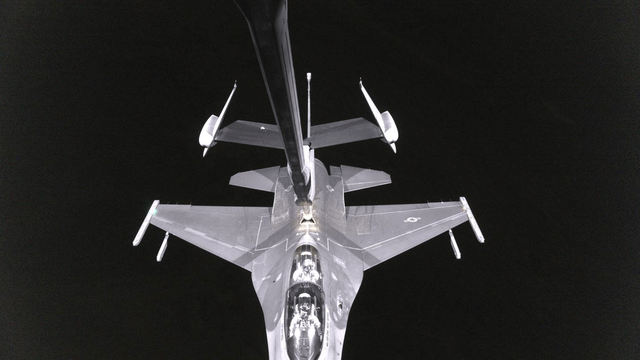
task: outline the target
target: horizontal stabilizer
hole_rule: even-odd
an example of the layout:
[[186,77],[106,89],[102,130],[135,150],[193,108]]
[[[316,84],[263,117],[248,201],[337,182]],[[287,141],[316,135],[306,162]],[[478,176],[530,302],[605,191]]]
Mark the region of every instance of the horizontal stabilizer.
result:
[[378,139],[384,137],[381,129],[374,124],[361,117],[350,119],[331,123],[311,126],[311,135],[309,139],[310,146],[315,149],[365,140],[372,139]]
[[252,122],[248,121],[238,120],[226,127],[219,130],[215,137],[215,141],[227,142],[265,147],[280,149],[284,149],[281,135],[276,125]]
[[390,175],[382,171],[361,168],[342,165],[339,168],[331,166],[331,176],[342,176],[344,187],[344,193],[373,187],[392,183],[391,181]]
[[275,191],[275,187],[279,172],[281,166],[276,166],[267,168],[237,173],[230,178],[230,185],[248,188],[262,191],[273,192]]

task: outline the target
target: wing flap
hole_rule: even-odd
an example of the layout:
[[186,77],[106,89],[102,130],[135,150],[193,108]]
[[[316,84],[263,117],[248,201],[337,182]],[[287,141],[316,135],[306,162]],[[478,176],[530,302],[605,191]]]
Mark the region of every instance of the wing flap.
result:
[[252,261],[259,252],[255,250],[258,238],[262,236],[270,236],[262,229],[271,229],[269,208],[257,207],[228,207],[206,206],[176,205],[158,205],[150,221],[151,224],[211,253],[250,271]]
[[358,246],[362,251],[365,270],[385,261],[426,241],[464,222],[469,219],[466,209],[460,201],[450,202],[432,203],[401,205],[361,206],[347,207],[347,229],[346,236]]

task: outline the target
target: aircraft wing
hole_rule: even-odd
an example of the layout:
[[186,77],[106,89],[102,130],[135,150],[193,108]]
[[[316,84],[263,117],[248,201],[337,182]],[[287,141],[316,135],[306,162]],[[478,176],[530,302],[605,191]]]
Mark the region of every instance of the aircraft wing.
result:
[[237,120],[226,127],[219,130],[215,136],[215,141],[227,142],[273,148],[280,149],[284,149],[279,129],[276,125],[253,122],[241,120]]
[[188,242],[224,259],[250,271],[252,262],[259,252],[255,250],[258,237],[271,235],[264,233],[271,231],[270,223],[270,208],[264,207],[232,207],[177,205],[158,205],[150,210],[150,223]]
[[357,206],[346,207],[347,217],[347,226],[346,237],[355,243],[362,251],[364,266],[365,270],[385,261],[465,222],[470,219],[479,241],[485,241],[465,200],[461,197],[461,201],[401,205]]
[[309,139],[311,146],[315,149],[331,146],[354,142],[371,139],[382,138],[383,134],[379,127],[361,117],[331,123],[311,126],[311,136]]

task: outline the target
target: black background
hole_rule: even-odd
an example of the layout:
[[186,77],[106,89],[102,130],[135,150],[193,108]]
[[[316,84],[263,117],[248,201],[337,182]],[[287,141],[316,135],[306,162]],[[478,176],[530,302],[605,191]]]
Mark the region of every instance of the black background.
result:
[[[343,164],[387,171],[394,184],[346,195],[347,205],[407,203],[446,200],[466,196],[488,241],[481,246],[466,223],[455,230],[463,260],[455,260],[445,234],[368,271],[350,315],[343,359],[440,359],[634,359],[640,357],[639,160],[639,6],[636,2],[418,1],[294,1],[290,2],[290,30],[301,110],[305,114],[306,71],[313,72],[312,122],[317,124],[361,116],[373,119],[357,84],[360,76],[380,110],[390,110],[401,133],[396,156],[382,142],[370,141],[315,151],[326,166]],[[209,205],[271,206],[271,194],[227,186],[229,177],[239,171],[286,164],[282,151],[219,143],[204,160],[196,137],[210,113],[219,113],[236,79],[239,86],[226,118],[274,123],[246,22],[232,1],[182,3],[173,1],[53,2],[20,1],[0,6],[0,357],[7,359],[174,358],[268,359],[263,316],[247,272],[174,237],[161,264],[154,259],[164,233],[151,226],[139,248],[130,244],[152,201]]]

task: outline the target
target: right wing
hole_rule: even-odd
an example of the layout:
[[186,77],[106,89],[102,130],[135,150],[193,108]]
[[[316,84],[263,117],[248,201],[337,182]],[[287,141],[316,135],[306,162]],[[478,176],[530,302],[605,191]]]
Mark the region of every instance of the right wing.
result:
[[270,236],[273,232],[270,225],[271,219],[270,208],[264,207],[232,207],[177,205],[158,205],[155,201],[134,242],[134,246],[139,243],[149,223],[209,252],[250,271],[253,259],[262,252],[256,248],[260,238],[264,239]]
[[363,118],[360,117],[351,119],[325,124],[311,126],[311,137],[308,139],[312,148],[316,149],[331,146],[354,142],[371,139],[378,139],[383,137],[383,133],[377,126]]
[[355,243],[362,251],[364,266],[365,270],[385,261],[469,220],[479,241],[484,243],[484,238],[465,199],[460,197],[460,201],[448,202],[401,205],[359,206],[347,207],[347,226],[346,237]]

